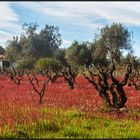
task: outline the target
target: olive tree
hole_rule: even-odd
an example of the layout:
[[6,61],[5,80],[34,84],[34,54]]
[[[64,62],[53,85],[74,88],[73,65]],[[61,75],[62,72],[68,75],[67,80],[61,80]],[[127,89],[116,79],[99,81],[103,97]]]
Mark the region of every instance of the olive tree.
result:
[[[92,70],[88,70],[84,75],[87,80],[93,85],[95,89],[98,94],[105,102],[107,104],[111,107],[117,108],[121,108],[124,107],[126,102],[127,102],[127,98],[123,87],[127,84],[129,78],[131,73],[132,73],[132,64],[130,60],[128,60],[126,66],[126,70],[124,74],[123,79],[120,81],[115,75],[117,60],[120,56],[119,54],[123,51],[127,50],[132,52],[132,35],[125,26],[121,24],[114,23],[110,26],[106,26],[101,29],[99,34],[97,38],[97,42],[98,47],[105,48],[103,49],[107,52],[101,52],[104,53],[103,58],[106,59],[106,63],[103,64],[105,65],[102,65],[97,61]],[[100,53],[97,53],[98,57],[100,58]]]

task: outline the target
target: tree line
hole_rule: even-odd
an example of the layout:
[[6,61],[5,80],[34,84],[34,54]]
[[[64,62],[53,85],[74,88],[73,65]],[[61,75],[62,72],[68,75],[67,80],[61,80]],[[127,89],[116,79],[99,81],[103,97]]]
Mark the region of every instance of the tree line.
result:
[[[52,83],[59,77],[64,77],[64,80],[67,82],[70,89],[74,89],[75,78],[79,73],[83,75],[88,81],[93,86],[97,93],[109,107],[114,108],[120,108],[124,107],[126,102],[127,102],[127,98],[125,93],[124,86],[134,86],[138,91],[140,88],[140,82],[139,78],[140,76],[139,69],[140,63],[140,59],[133,54],[133,36],[131,32],[123,24],[119,23],[114,23],[110,25],[106,25],[95,33],[95,36],[92,42],[85,41],[81,43],[74,41],[71,46],[65,49],[61,49],[59,48],[62,42],[61,36],[59,32],[59,28],[54,26],[45,25],[45,27],[38,32],[37,29],[39,24],[35,23],[27,23],[22,26],[24,32],[18,37],[13,37],[13,39],[8,41],[8,44],[5,51],[6,58],[13,62],[17,63],[16,70],[20,70],[18,75],[15,69],[12,73],[6,70],[6,74],[10,74],[11,79],[19,83],[20,79],[23,75],[20,75],[21,70],[36,70],[42,75],[49,78]],[[42,100],[47,82],[49,81],[44,81],[44,86],[40,94],[36,89],[32,81],[34,80],[38,81],[34,73],[30,72],[34,77],[29,80],[32,85],[34,89],[40,96]],[[122,70],[124,71],[121,74],[122,79],[119,81],[117,73]],[[127,51],[127,56],[122,54]]]
[[[60,47],[62,43],[62,38],[58,27],[52,26],[47,25],[39,31],[37,30],[39,26],[37,23],[28,23],[30,24],[25,23],[22,27],[23,31],[19,36],[15,36],[10,40],[7,41],[7,45],[5,50],[0,46],[0,53],[5,54],[7,59],[11,62],[16,62],[19,68],[33,69],[38,67],[39,63],[45,64],[46,65],[45,61],[50,62],[50,60],[59,62],[60,64],[65,66],[70,65],[77,69],[82,69],[86,66],[87,67],[91,65],[99,65],[103,66],[110,62],[110,56],[109,49],[113,49],[115,53],[115,63],[122,66],[129,57],[133,57],[139,61],[139,59],[133,55],[133,39],[132,41],[133,36],[123,24],[119,23],[114,23],[109,26],[105,26],[99,30],[95,33],[94,38],[92,42],[86,41],[81,43],[75,40],[69,47],[65,49]],[[122,53],[126,51],[128,52],[125,57]],[[39,60],[43,58],[45,60]]]

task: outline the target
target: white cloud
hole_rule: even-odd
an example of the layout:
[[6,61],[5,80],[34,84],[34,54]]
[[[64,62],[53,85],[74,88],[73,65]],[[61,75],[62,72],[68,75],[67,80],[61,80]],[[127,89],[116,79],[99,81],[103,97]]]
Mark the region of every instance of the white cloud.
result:
[[7,37],[11,37],[11,34],[7,33],[3,31],[0,31],[0,38],[1,40],[7,38]]
[[86,27],[90,29],[98,28],[96,27],[99,26],[101,27],[104,23],[101,22],[101,20],[103,20],[108,23],[113,22],[120,22],[125,24],[136,25],[140,26],[140,2],[27,2],[29,3],[22,2],[21,5],[31,9],[31,10],[53,17],[60,19],[60,23],[62,21],[68,21],[72,24],[77,25],[81,27]]
[[9,3],[5,2],[1,2],[0,5],[0,20],[5,21],[18,21],[18,17],[13,11],[11,8]]
[[18,24],[18,20],[19,22],[17,14],[14,12],[10,6],[10,3],[6,2],[1,2],[0,5],[0,45],[4,46],[6,41],[10,39],[12,39],[10,38],[14,35],[19,34],[20,30],[21,32],[21,28]]
[[0,24],[0,30],[4,30],[2,29],[12,32],[16,33],[14,32],[18,32],[22,29],[21,28],[17,23],[15,23],[8,21],[1,21]]
[[[75,7],[75,3],[73,4],[69,2],[63,3],[65,2],[57,2],[53,3],[49,2],[19,2],[19,4],[25,7],[37,12],[37,13],[44,14],[41,16],[45,16],[46,15],[54,18],[58,20],[58,22],[71,24],[72,26],[76,26],[80,28],[86,28],[91,30],[92,29],[96,29],[97,27],[101,27],[104,26],[100,23],[90,22],[88,18],[89,17],[84,16],[84,15],[79,8],[77,11],[77,5]],[[80,9],[81,7],[78,6]],[[46,16],[45,18],[47,18]]]

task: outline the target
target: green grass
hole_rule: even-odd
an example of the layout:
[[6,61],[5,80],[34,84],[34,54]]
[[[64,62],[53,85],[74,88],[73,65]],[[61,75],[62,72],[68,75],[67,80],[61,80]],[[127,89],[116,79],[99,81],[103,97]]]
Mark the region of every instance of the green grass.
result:
[[[25,124],[20,123],[22,122],[17,122],[17,124],[11,128],[7,125],[0,129],[0,138],[86,138],[136,138],[140,138],[140,121],[136,121],[128,119],[122,120],[116,120],[108,119],[101,117],[94,116],[90,116],[82,112],[80,112],[74,109],[70,110],[54,109],[45,108],[41,111],[40,112],[40,116],[41,116],[37,121],[33,121],[29,123]],[[35,110],[38,111],[39,113],[39,110]]]

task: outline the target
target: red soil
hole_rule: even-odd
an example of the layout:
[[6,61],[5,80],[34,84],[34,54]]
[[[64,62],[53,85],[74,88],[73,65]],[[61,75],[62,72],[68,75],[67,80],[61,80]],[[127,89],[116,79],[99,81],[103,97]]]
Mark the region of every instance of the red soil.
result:
[[[73,107],[86,109],[92,111],[96,110],[96,108],[102,101],[100,97],[99,97],[91,84],[89,84],[87,80],[82,77],[78,77],[76,80],[75,86],[74,90],[69,89],[63,78],[58,78],[54,84],[49,83],[46,89],[45,96],[44,94],[43,101],[43,105],[51,107],[56,107],[69,108]],[[17,105],[21,106],[24,105],[28,105],[30,106],[34,104],[37,105],[39,100],[39,98],[37,94],[33,91],[32,87],[27,79],[27,77],[26,77],[20,82],[22,83],[18,86],[12,81],[7,80],[9,79],[1,80],[0,81],[1,85],[0,86],[0,104],[5,103]],[[128,108],[139,108],[140,106],[140,91],[136,91],[131,87],[126,86],[124,89],[125,89],[128,99],[126,104]],[[40,80],[43,80],[43,77],[39,77]]]

